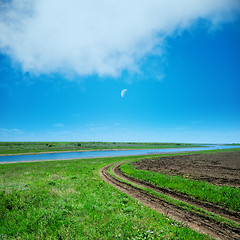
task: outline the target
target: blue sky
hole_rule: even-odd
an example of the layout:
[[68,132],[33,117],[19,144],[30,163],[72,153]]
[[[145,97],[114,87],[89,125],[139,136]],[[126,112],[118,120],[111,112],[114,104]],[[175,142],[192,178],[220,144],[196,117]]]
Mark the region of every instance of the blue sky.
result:
[[[119,6],[115,10],[117,14],[108,16],[109,2],[100,10],[95,7],[84,6],[87,19],[92,18],[85,24],[80,24],[84,19],[64,20],[60,26],[55,19],[61,11],[51,12],[47,11],[55,1],[43,1],[23,12],[25,0],[14,9],[11,1],[6,3],[0,10],[4,17],[0,18],[0,29],[3,34],[0,37],[0,105],[1,109],[0,126],[0,141],[120,141],[222,143],[240,142],[240,82],[240,25],[239,4],[235,1],[229,1],[226,9],[227,1],[212,1],[212,5],[204,1],[205,5],[189,6],[192,11],[177,7],[176,13],[165,3],[166,13],[161,15],[161,8],[156,1],[149,1],[153,8],[142,6],[143,11],[126,13],[129,22],[129,26],[118,12]],[[69,14],[82,8],[74,5],[76,1],[70,0],[74,7],[68,6]],[[128,89],[123,99],[120,94],[122,89]],[[154,21],[148,21],[143,16],[153,16]],[[47,18],[48,26],[41,18],[41,14]],[[67,28],[77,23],[78,28]],[[182,5],[190,3],[187,1],[180,1]],[[202,9],[198,13],[195,9]],[[158,13],[162,16],[158,20]],[[67,9],[63,3],[62,8]],[[115,15],[120,17],[115,19]]]

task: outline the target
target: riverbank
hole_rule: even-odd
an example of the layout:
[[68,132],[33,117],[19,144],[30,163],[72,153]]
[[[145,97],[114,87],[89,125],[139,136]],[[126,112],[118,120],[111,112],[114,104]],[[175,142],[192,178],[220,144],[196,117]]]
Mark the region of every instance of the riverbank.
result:
[[[104,151],[119,151],[136,150],[140,150],[138,149],[95,149],[91,150],[80,150],[64,151],[57,151],[41,152],[37,152],[21,153],[5,154],[0,154],[0,156],[11,156],[26,155],[30,155],[47,154],[64,153],[82,152],[87,152]],[[144,150],[148,150],[146,149],[141,149]]]
[[95,151],[119,150],[131,150],[144,149],[177,148],[192,147],[203,146],[200,144],[176,143],[148,143],[126,142],[0,142],[0,156],[11,154],[15,155],[20,154],[42,154],[47,153],[70,152],[74,152]]
[[[60,161],[73,160],[77,160],[77,158],[65,158],[63,159],[48,159],[30,160],[16,161],[4,162],[0,162],[0,164],[4,164],[25,163],[43,162],[45,161]],[[130,155],[118,156],[121,157],[130,157],[134,156],[138,157],[142,156],[142,157],[146,156],[151,157],[151,156],[153,157],[157,155],[167,154],[163,152],[161,153],[152,153],[151,155],[147,154],[142,154]],[[94,159],[109,158],[113,158],[117,156],[112,155],[114,156],[109,156],[91,157],[87,157],[86,159]],[[182,154],[190,152],[188,151],[181,151],[177,152],[171,152],[171,154],[178,154],[176,153]],[[147,149],[141,149],[144,150],[149,150]],[[85,158],[78,158],[80,159],[84,159]],[[208,150],[211,151],[213,150]],[[29,154],[24,154],[27,155]],[[129,150],[128,148],[127,150]],[[138,150],[137,148],[136,150]],[[85,152],[87,152],[86,150]],[[14,156],[13,154],[12,156]]]

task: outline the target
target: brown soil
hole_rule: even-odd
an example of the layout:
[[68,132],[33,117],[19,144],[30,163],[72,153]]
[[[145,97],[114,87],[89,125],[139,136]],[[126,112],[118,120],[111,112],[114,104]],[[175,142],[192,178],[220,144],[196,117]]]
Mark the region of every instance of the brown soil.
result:
[[[209,235],[216,239],[240,239],[240,230],[224,224],[220,224],[214,220],[206,216],[198,214],[194,214],[184,211],[176,206],[166,202],[154,196],[139,188],[127,183],[121,181],[107,173],[108,168],[113,164],[111,164],[100,170],[100,176],[107,182],[111,184],[123,192],[143,203],[144,205],[153,209],[160,213],[177,221],[181,222],[191,228],[201,233]],[[217,206],[199,201],[190,199],[187,195],[182,195],[178,193],[171,191],[159,188],[152,185],[143,181],[136,179],[130,177],[121,172],[119,166],[122,164],[118,164],[112,168],[113,173],[119,178],[135,184],[136,185],[156,191],[166,195],[170,197],[187,203],[217,214],[234,221],[240,224],[240,214],[235,212],[228,211]]]
[[240,152],[226,152],[224,153],[197,154],[160,157],[162,158],[147,159],[140,161],[132,163],[137,169],[141,169],[151,171],[158,172],[170,175],[180,175],[190,179],[201,180],[207,181],[217,185],[225,185],[237,187],[240,187]]

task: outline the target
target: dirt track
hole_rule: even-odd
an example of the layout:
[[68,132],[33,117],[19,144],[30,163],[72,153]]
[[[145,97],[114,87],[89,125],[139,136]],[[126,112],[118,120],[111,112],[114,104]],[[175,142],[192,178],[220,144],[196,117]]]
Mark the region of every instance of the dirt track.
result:
[[[141,202],[148,207],[157,211],[177,221],[181,222],[185,224],[191,228],[201,233],[207,234],[216,239],[240,239],[240,230],[227,226],[223,225],[219,226],[219,224],[210,218],[206,216],[199,215],[193,214],[186,212],[174,205],[168,203],[154,196],[139,188],[123,182],[118,180],[118,179],[107,173],[108,168],[113,164],[107,166],[100,170],[100,176],[107,182],[111,184],[117,188],[121,191],[127,194],[133,198]],[[167,195],[171,197],[206,210],[212,212],[216,213],[222,216],[230,219],[239,223],[240,219],[238,213],[227,211],[219,207],[210,204],[202,203],[201,201],[193,200],[184,195],[180,195],[174,192],[164,190],[164,189],[154,187],[150,184],[136,179],[130,178],[122,173],[119,168],[120,164],[118,164],[111,169],[117,177],[145,188],[151,189],[157,192]]]

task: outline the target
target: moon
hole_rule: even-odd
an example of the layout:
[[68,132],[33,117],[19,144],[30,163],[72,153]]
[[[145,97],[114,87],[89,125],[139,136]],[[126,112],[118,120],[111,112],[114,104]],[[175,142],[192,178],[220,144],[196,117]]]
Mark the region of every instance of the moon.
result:
[[123,99],[125,92],[126,94],[127,89],[123,89],[121,92],[121,96]]

